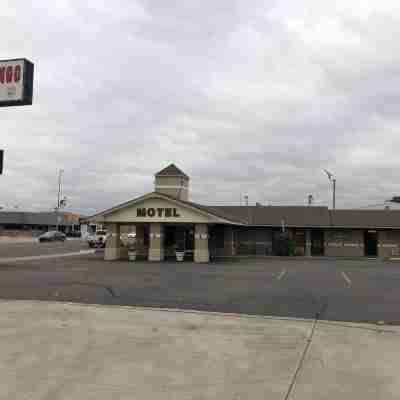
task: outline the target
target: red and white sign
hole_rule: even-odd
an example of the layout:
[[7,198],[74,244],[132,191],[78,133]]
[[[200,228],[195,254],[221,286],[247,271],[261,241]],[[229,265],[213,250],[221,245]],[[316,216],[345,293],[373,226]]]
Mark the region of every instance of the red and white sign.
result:
[[32,104],[33,74],[33,64],[25,59],[17,59],[13,60],[0,60],[0,105],[21,105]]

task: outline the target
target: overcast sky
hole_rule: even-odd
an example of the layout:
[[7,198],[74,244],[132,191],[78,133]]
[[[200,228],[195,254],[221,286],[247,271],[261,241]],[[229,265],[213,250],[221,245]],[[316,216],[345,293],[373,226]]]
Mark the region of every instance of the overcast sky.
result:
[[331,206],[331,189],[323,168],[333,171],[337,178],[337,208],[368,206],[400,193],[400,5],[398,1],[307,0],[251,1],[217,0],[124,0],[48,1],[2,0],[0,18],[0,59],[25,57],[35,62],[34,106],[0,108],[0,147],[5,149],[5,173],[0,178],[0,205],[47,211],[56,205],[58,169],[64,168],[64,192],[69,202],[69,209],[89,214],[153,190],[153,174],[173,162],[191,177],[191,200],[207,204],[239,204],[241,196],[248,195],[251,204],[307,204],[307,194],[313,194],[316,204]]

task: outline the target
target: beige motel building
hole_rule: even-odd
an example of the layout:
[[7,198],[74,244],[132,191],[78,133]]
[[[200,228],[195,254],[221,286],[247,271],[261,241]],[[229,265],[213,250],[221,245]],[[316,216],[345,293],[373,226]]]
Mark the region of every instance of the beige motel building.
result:
[[190,201],[190,178],[172,163],[155,175],[155,186],[154,191],[91,216],[85,221],[106,227],[111,235],[107,241],[104,256],[105,260],[127,259],[128,255],[127,248],[121,245],[121,232],[136,230],[136,250],[138,257],[157,262],[174,258],[176,250],[184,251],[185,259],[203,263],[219,257],[287,255],[287,251],[283,249],[284,238],[291,243],[290,255],[309,257],[317,256],[348,257],[387,257],[399,255],[400,239],[400,210],[383,209],[379,210],[345,209],[332,210],[322,206],[268,206],[258,205],[214,206],[198,204]]

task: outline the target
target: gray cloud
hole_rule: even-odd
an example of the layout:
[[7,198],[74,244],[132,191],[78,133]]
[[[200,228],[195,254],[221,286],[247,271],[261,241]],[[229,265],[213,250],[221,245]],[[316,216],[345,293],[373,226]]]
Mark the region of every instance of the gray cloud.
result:
[[299,2],[279,1],[190,1],[121,0],[114,2],[43,1],[31,6],[21,0],[6,2],[2,7],[0,34],[8,39],[3,43],[1,58],[26,57],[35,61],[35,104],[30,107],[0,109],[0,147],[6,149],[5,175],[1,176],[1,204],[37,209],[50,209],[55,206],[57,190],[57,168],[64,168],[64,191],[70,200],[70,209],[90,213],[153,190],[153,174],[172,161],[191,176],[192,200],[208,203],[239,204],[240,195],[248,194],[251,202],[278,204],[305,204],[309,193],[313,193],[318,204],[330,204],[330,184],[321,169],[330,169],[337,174],[337,207],[357,207],[380,202],[400,192],[396,174],[400,163],[397,156],[400,100],[397,89],[400,78],[400,55],[398,42],[400,11],[396,2],[389,1],[369,7],[358,2],[341,0],[329,5],[313,0]]

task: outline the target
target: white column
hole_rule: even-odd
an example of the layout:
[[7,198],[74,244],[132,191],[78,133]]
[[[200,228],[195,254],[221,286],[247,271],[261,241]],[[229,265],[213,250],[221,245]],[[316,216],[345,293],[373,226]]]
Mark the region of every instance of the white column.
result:
[[149,249],[149,261],[160,261],[164,260],[164,255],[163,232],[163,225],[160,223],[150,223],[150,232],[149,236],[150,236],[149,240],[150,244]]
[[195,241],[194,258],[194,262],[209,262],[209,258],[208,235],[208,228],[207,224],[195,224]]
[[117,260],[121,258],[121,253],[120,230],[120,225],[116,223],[107,224],[107,230],[110,237],[107,238],[104,255],[104,260]]

